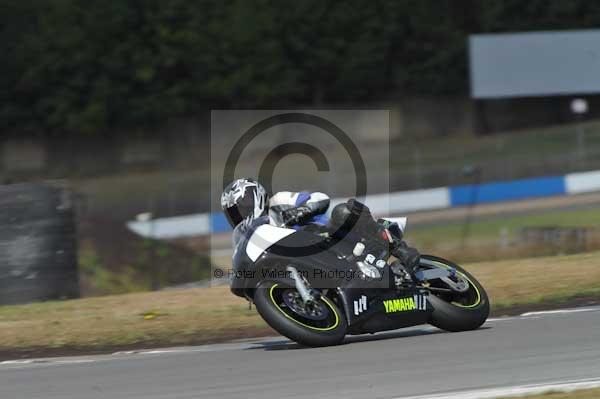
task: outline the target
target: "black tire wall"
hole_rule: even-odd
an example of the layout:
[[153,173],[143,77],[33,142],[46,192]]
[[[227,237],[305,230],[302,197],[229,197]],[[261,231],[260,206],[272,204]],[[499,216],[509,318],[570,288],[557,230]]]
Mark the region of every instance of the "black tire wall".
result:
[[48,184],[26,183],[0,186],[0,304],[17,304],[43,300],[78,297],[79,293],[75,217],[69,193],[65,188]]

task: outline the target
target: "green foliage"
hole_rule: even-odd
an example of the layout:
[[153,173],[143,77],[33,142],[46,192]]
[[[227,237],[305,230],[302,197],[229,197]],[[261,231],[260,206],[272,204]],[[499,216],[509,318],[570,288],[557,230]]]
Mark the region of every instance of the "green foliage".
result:
[[188,282],[194,282],[210,278],[210,265],[208,257],[187,252],[160,241],[147,239],[137,243],[133,243],[128,246],[129,251],[123,263],[116,265],[111,269],[104,263],[98,249],[91,242],[87,242],[81,248],[79,254],[79,269],[84,295],[109,295],[152,290]]
[[0,127],[5,131],[34,130],[54,134],[105,134],[118,127],[155,126],[172,118],[194,115],[198,110],[223,107],[283,107],[295,104],[341,103],[377,99],[405,93],[441,94],[467,92],[466,39],[469,33],[556,29],[590,28],[600,26],[600,3],[582,0],[454,0],[361,1],[307,0],[295,2],[264,0],[143,1],[139,0],[58,0],[50,2],[1,0],[0,47],[3,57],[0,72]]
[[93,249],[87,248],[81,252],[79,259],[80,275],[85,285],[89,286],[90,293],[103,295],[114,294],[120,294],[124,293],[149,290],[151,288],[149,278],[143,274],[139,273],[131,266],[123,266],[118,272],[114,272],[104,267]]

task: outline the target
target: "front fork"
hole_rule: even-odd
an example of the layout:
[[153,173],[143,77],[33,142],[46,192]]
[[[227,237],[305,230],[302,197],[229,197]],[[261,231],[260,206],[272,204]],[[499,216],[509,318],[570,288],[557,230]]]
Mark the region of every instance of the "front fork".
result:
[[299,273],[295,267],[288,265],[286,269],[290,274],[295,283],[295,286],[302,299],[305,304],[311,302],[315,303],[320,299],[321,295],[319,291],[311,288],[309,284],[303,276]]

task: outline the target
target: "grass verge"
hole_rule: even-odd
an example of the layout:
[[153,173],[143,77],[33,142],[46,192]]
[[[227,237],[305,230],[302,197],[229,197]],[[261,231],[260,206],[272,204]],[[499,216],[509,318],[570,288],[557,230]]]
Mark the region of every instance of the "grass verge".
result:
[[[196,344],[269,334],[274,334],[253,309],[249,309],[246,301],[231,294],[226,286],[210,288],[141,293],[0,307],[0,358],[69,353],[80,351],[92,352],[126,348]],[[547,307],[578,299],[600,298],[600,251],[577,255],[477,263],[466,266],[482,283],[489,293],[496,314],[509,313],[514,309]]]
[[[600,206],[595,206],[590,208],[561,210],[551,209],[543,212],[511,215],[503,215],[499,217],[482,218],[474,221],[470,224],[469,236],[479,238],[499,239],[503,230],[513,233],[523,228],[530,227],[550,226],[557,227],[587,227],[594,228],[600,225]],[[409,227],[408,236],[421,246],[431,246],[439,242],[441,237],[454,243],[459,242],[462,237],[464,226],[464,219],[453,223],[445,223],[433,226],[420,226],[413,229]]]
[[[428,249],[435,253],[449,256],[459,261],[463,260],[500,259],[521,257],[525,253],[529,257],[533,256],[554,255],[560,253],[570,253],[574,252],[572,247],[583,246],[589,250],[598,249],[600,233],[595,231],[600,224],[600,205],[581,209],[555,209],[524,214],[506,215],[479,218],[473,221],[470,226],[468,239],[463,244],[464,220],[443,223],[438,225],[420,226],[408,230],[407,240],[417,248]],[[587,237],[579,242],[572,241],[540,243],[524,242],[519,234],[521,229],[535,227],[549,227],[561,228],[586,228],[591,229]]]

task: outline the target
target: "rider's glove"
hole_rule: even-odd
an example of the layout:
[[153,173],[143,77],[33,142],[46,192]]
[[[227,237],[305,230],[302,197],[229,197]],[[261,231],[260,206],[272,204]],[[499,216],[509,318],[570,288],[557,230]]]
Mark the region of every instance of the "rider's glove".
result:
[[311,215],[312,211],[307,207],[303,206],[301,207],[293,208],[282,211],[282,217],[283,223],[287,226],[295,225],[301,223]]
[[382,220],[381,218],[377,220],[378,225],[388,230],[394,240],[402,240],[403,236],[402,230],[401,229],[398,223],[383,219]]

